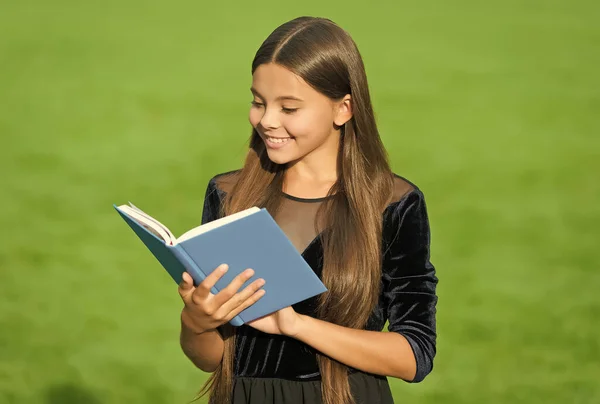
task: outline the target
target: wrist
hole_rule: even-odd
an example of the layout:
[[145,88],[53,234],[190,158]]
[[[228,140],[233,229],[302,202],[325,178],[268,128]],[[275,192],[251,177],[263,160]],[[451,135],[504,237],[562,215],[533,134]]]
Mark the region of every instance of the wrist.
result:
[[184,309],[181,314],[181,326],[183,331],[195,335],[200,335],[210,330],[208,330],[200,327],[194,324],[188,312]]
[[293,335],[288,335],[296,339],[301,340],[306,333],[310,326],[311,317],[303,314],[299,314],[294,328],[294,332]]

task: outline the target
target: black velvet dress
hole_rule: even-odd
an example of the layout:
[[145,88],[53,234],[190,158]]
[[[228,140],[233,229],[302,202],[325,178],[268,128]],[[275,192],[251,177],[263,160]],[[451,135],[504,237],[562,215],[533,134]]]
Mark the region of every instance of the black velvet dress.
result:
[[[417,372],[412,382],[421,382],[432,369],[436,348],[436,286],[438,281],[434,267],[429,260],[430,232],[425,202],[422,192],[410,182],[394,173],[394,199],[383,213],[383,262],[380,299],[364,329],[381,332],[389,319],[388,331],[400,333],[408,340],[416,358]],[[263,333],[249,326],[244,325],[236,329],[236,352],[234,362],[234,385],[232,395],[234,404],[248,403],[257,404],[321,404],[319,368],[313,348],[291,337]],[[314,219],[317,208],[325,198],[303,199],[284,193],[284,204],[274,219],[320,278],[322,267],[322,232],[315,234]],[[386,377],[367,373],[349,368],[350,384],[356,403],[373,404],[394,403]],[[206,192],[202,218],[202,224],[217,219],[219,203],[235,182],[237,170],[216,175],[209,182]],[[316,297],[293,305],[296,312],[316,317]]]

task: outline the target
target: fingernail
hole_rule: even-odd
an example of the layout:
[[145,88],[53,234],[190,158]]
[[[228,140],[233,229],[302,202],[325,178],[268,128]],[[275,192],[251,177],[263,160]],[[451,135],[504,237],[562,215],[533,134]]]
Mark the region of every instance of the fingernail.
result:
[[228,270],[229,266],[226,264],[221,264],[220,269],[221,272],[226,272]]
[[251,269],[248,269],[246,272],[247,276],[252,276],[254,273],[255,272]]

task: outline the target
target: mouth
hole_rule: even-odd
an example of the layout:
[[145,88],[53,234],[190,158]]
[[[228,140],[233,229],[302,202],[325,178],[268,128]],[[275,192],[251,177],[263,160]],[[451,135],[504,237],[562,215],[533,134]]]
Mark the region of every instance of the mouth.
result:
[[272,141],[284,141],[290,139],[292,138],[290,136],[286,137],[274,137],[265,135],[265,138]]
[[266,144],[270,147],[273,148],[278,148],[282,147],[287,144],[292,142],[293,138],[291,137],[273,137],[265,135]]

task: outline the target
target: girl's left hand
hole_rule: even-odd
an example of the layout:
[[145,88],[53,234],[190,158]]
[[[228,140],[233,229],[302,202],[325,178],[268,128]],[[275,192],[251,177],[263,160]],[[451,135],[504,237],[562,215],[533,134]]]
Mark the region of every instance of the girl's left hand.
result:
[[287,335],[285,336],[295,337],[298,333],[301,325],[302,319],[301,315],[296,312],[291,305],[276,312],[247,323],[250,326],[260,331],[270,334]]

